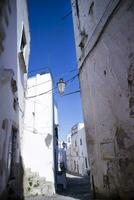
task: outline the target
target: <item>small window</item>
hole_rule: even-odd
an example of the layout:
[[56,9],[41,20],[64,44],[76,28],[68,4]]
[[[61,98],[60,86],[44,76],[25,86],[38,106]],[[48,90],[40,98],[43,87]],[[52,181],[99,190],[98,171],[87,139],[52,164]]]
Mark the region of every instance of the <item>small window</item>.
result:
[[21,41],[20,50],[23,51],[24,51],[24,49],[26,45],[26,38],[24,28],[23,29],[22,37]]
[[80,139],[80,145],[82,145],[82,139]]
[[[20,46],[19,59],[21,68],[25,71],[23,72],[26,73],[27,72],[26,65],[26,45],[27,45],[25,33],[24,28],[23,29],[22,36]],[[22,83],[24,86],[24,78],[22,75],[21,80],[22,78]]]
[[13,106],[14,110],[17,111],[18,100],[15,98],[14,97]]
[[75,1],[76,8],[76,12],[78,19],[79,17],[79,9],[78,0]]
[[6,127],[6,120],[3,120],[2,125],[2,129],[4,129],[5,131]]
[[16,170],[15,172],[15,170],[17,155],[17,147],[18,149],[17,142],[17,129],[16,127],[12,127],[12,130],[10,140],[9,146],[8,157],[8,170],[9,180],[14,178]]
[[88,13],[89,15],[93,15],[94,2],[92,0],[92,4],[91,2]]
[[77,146],[77,141],[75,139],[75,146]]
[[85,158],[85,164],[86,168],[88,168],[88,164],[86,156]]
[[8,119],[4,119],[2,122],[2,129],[5,130],[7,129],[8,125]]
[[13,94],[14,93],[17,91],[17,85],[16,80],[12,79],[11,82],[11,86]]
[[74,170],[76,170],[76,161],[74,161]]
[[55,137],[58,138],[58,129],[59,128],[55,127]]

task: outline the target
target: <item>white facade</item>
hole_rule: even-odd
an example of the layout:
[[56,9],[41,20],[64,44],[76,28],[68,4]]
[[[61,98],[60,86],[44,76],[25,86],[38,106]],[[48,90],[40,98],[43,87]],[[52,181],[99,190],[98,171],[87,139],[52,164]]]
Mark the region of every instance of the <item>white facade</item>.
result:
[[[26,175],[25,184],[25,195],[37,195],[35,194],[52,195],[55,191],[55,172],[56,168],[55,164],[55,160],[57,156],[56,146],[57,142],[57,132],[56,128],[58,124],[57,109],[54,105],[53,96],[52,86],[53,88],[52,79],[50,73],[45,73],[43,74],[38,74],[28,79],[27,92],[27,96],[25,114],[24,128],[23,143],[23,156],[25,171],[25,177]],[[34,183],[38,185],[38,187],[34,187]],[[31,185],[31,177],[33,177]]]
[[65,170],[67,168],[66,157],[66,143],[64,141],[60,141],[58,147],[58,170],[61,171],[60,164],[63,163],[64,163]]
[[[0,178],[0,198],[4,198],[7,192],[10,188],[11,182],[14,182],[12,188],[14,196],[19,196],[23,195],[22,176],[22,165],[21,154],[20,137],[22,134],[22,130],[24,110],[24,81],[21,81],[27,73],[29,53],[30,49],[30,39],[28,19],[27,8],[27,4],[26,0],[17,1],[15,0],[11,0],[7,1],[1,1],[0,4],[0,91],[1,95],[0,124],[0,171],[1,169]],[[22,50],[22,54],[24,53],[22,48],[21,50],[22,37],[24,31],[25,36],[25,45],[24,43],[25,51],[25,55],[20,56],[23,62],[20,62],[20,58],[19,54]]]
[[66,158],[67,160],[66,155],[66,143],[64,141],[60,141],[58,144],[58,166],[57,181],[57,186],[60,186],[61,188],[61,184],[65,190],[67,186],[66,174],[67,166]]
[[82,175],[87,175],[87,173],[89,169],[89,165],[87,151],[86,139],[84,125],[83,123],[79,123],[74,126],[73,126],[71,130],[71,134],[68,135],[67,140],[67,170],[73,173],[76,173]]
[[56,103],[54,100],[54,133],[53,140],[54,154],[54,173],[55,187],[55,192],[57,189],[57,181],[58,183],[57,179],[58,165],[58,125],[59,127],[58,120],[58,108]]
[[88,154],[90,160],[91,170],[91,182],[92,188],[96,194],[96,198],[103,198],[134,199],[134,146],[134,4],[133,0],[122,1],[120,0],[84,0],[72,0],[72,8],[74,27],[76,45],[77,59],[79,71],[80,84],[83,108],[85,129],[86,131]]
[[68,171],[72,171],[72,166],[71,168],[72,164],[71,153],[71,133],[67,135],[67,142],[66,140],[67,146],[66,155],[67,165],[67,169]]

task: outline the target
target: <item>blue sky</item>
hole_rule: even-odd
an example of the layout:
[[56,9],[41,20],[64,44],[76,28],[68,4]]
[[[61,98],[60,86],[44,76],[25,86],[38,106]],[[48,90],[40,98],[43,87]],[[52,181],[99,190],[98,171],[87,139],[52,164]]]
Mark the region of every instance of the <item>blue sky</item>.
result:
[[[29,17],[31,38],[31,49],[29,65],[29,75],[32,75],[48,68],[51,72],[54,80],[54,85],[61,77],[67,80],[74,76],[77,72],[76,56],[75,51],[75,44],[73,30],[72,18],[71,13],[69,16],[65,17],[71,10],[70,0],[28,0]],[[59,136],[60,140],[64,139],[69,132],[72,126],[78,122],[82,122],[83,120],[81,106],[80,94],[78,93],[64,97],[60,97],[57,90],[54,90],[55,98],[58,107],[59,123]],[[67,85],[66,93],[78,90],[79,86],[78,78],[71,82]],[[76,71],[71,72],[69,71],[76,69]]]

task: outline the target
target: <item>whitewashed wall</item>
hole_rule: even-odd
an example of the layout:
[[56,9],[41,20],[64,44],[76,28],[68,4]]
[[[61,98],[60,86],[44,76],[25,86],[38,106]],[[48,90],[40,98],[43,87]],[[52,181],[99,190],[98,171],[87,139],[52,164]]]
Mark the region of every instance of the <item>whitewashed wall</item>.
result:
[[58,169],[58,139],[59,135],[58,137],[59,129],[58,114],[58,107],[54,99],[54,134],[53,138],[54,142],[53,140],[54,150],[54,167],[55,181],[55,185],[57,188],[57,180],[56,178],[57,174],[56,176]]
[[[25,117],[24,125],[23,146],[23,157],[26,175],[26,180],[31,175],[27,173],[29,169],[31,173],[38,175],[39,183],[42,178],[43,181],[38,188],[33,188],[29,191],[27,191],[27,185],[25,185],[26,195],[36,194],[34,193],[51,195],[55,192],[54,185],[54,154],[53,137],[54,131],[53,127],[54,123],[53,118],[54,120],[53,111],[53,104],[52,83],[52,79],[50,73],[42,74],[43,75],[38,74],[35,76],[28,79],[27,98],[26,102]],[[28,98],[31,96],[36,96],[32,98]],[[43,95],[38,95],[43,93]],[[39,190],[37,191],[34,190]]]
[[10,4],[11,12],[8,12],[8,25],[5,24],[7,23],[3,20],[5,34],[5,38],[3,42],[4,52],[3,50],[0,56],[0,68],[12,69],[14,72],[14,78],[17,79],[17,15],[16,0],[9,0]]
[[[0,41],[0,88],[1,98],[0,103],[1,101],[0,118],[0,149],[1,147],[0,156],[0,167],[1,171],[0,182],[0,192],[1,198],[6,198],[2,195],[6,194],[8,182],[10,182],[9,177],[10,170],[9,163],[9,158],[11,154],[9,151],[12,138],[11,137],[12,129],[13,127],[17,129],[17,138],[15,146],[16,151],[15,154],[15,164],[14,168],[15,174],[15,181],[13,190],[15,195],[20,196],[22,195],[22,166],[20,148],[20,131],[22,135],[22,130],[21,126],[23,125],[23,119],[24,106],[21,105],[24,104],[24,88],[22,84],[20,78],[24,76],[24,71],[19,71],[20,65],[18,60],[19,46],[18,41],[22,40],[21,35],[22,23],[24,24],[26,32],[27,46],[26,52],[27,58],[26,66],[28,69],[28,60],[30,47],[29,44],[30,35],[28,30],[29,30],[28,18],[26,6],[26,0],[18,1],[14,0],[5,1],[1,2],[2,10],[0,13],[0,32],[4,35],[3,40]],[[12,84],[11,86],[12,79],[16,81],[17,91],[14,93],[12,90]],[[6,127],[4,131],[2,125],[4,120],[6,120]],[[16,109],[13,108],[14,99],[16,99]],[[18,30],[21,32],[18,35]]]
[[[24,117],[25,103],[25,94],[24,94],[26,89],[25,85],[25,81],[27,77],[28,69],[28,65],[30,49],[30,37],[29,24],[28,15],[27,0],[18,0],[16,1],[17,11],[17,54],[18,52],[17,59],[17,75],[18,91],[19,107],[20,105],[19,114],[19,124],[20,144],[23,132]],[[19,57],[19,53],[21,50],[21,45],[23,32],[23,30],[25,35],[26,41],[25,50],[24,63],[25,61],[24,65],[26,65],[26,70],[25,72],[24,67],[20,62]]]
[[[11,169],[7,167],[8,165],[9,150],[9,146],[11,135],[12,125],[16,125],[17,126],[18,124],[16,119],[17,119],[16,113],[13,108],[13,94],[11,90],[11,80],[13,76],[13,71],[11,70],[6,70],[6,72],[0,71],[1,75],[2,75],[0,78],[0,91],[2,95],[2,97],[0,101],[1,105],[0,114],[0,168],[1,172],[0,179],[0,195],[6,190],[6,186],[8,181],[10,170]],[[5,128],[3,128],[3,122],[6,121]]]
[[110,0],[106,1],[88,0],[72,0],[72,6],[75,36],[77,56],[78,66],[80,74],[80,80],[82,101],[83,105],[85,130],[87,134],[88,154],[91,166],[92,188],[96,193],[96,197],[111,198],[129,199],[134,198],[134,189],[133,185],[134,179],[134,126],[134,61],[134,4],[133,0]]
[[[87,153],[86,135],[85,134],[84,124],[82,123],[77,123],[79,124],[75,125],[75,129],[72,133],[68,135],[67,140],[67,167],[68,171],[72,172],[73,173],[77,173],[81,175],[87,175],[87,170],[89,170],[89,165]],[[85,160],[85,159],[87,159],[87,165]]]
[[66,155],[67,157],[67,170],[70,171],[71,171],[71,134],[68,134],[67,137],[67,141],[66,139],[67,145]]
[[79,169],[79,174],[83,175],[87,175],[87,171],[90,170],[88,158],[87,151],[86,135],[84,125],[83,123],[83,126],[79,129],[78,134],[78,139],[79,151],[78,153],[79,157],[78,161]]

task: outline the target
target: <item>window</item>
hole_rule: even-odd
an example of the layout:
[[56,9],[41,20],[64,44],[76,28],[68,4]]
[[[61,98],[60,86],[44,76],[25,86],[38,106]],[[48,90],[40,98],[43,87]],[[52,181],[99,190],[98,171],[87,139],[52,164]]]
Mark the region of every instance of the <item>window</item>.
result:
[[74,172],[76,169],[76,161],[74,159]]
[[82,139],[80,137],[80,145],[82,145]]
[[58,127],[56,125],[55,130],[55,136],[58,140]]
[[85,158],[85,164],[86,168],[88,168],[88,164],[86,156]]
[[92,4],[91,2],[88,13],[89,15],[93,15],[94,2],[92,0]]
[[8,158],[8,171],[9,179],[12,179],[15,175],[16,160],[17,156],[17,129],[14,127],[12,127],[12,131],[10,139],[9,147]]
[[77,173],[79,173],[79,166],[77,161]]
[[11,82],[11,86],[13,94],[14,93],[17,91],[17,85],[16,80],[12,79]]
[[129,100],[130,115],[131,118],[134,118],[134,95],[133,97],[134,91],[134,65],[132,64],[131,64],[128,70],[128,84],[130,97]]
[[78,0],[75,1],[76,9],[76,13],[79,19],[79,9]]
[[6,119],[4,119],[2,123],[2,129],[5,130],[6,130],[6,129],[8,125],[8,120]]
[[13,103],[13,107],[16,112],[17,110],[18,100],[15,98],[14,97]]
[[[27,45],[25,33],[24,28],[23,29],[21,41],[20,48],[19,56],[20,66],[22,66],[24,73],[26,73],[26,65],[25,61],[26,57],[26,45]],[[24,77],[23,78],[24,80]]]
[[20,48],[21,51],[24,51],[26,44],[26,38],[24,28],[23,29],[22,36]]

